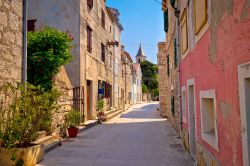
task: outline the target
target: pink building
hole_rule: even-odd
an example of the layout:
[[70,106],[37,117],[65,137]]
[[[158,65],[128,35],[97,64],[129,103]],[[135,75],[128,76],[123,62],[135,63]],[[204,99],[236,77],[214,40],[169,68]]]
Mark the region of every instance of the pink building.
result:
[[172,6],[167,6],[168,9],[179,11],[179,24],[175,24],[179,32],[175,34],[178,39],[179,47],[178,51],[179,55],[180,79],[181,110],[182,128],[181,134],[188,150],[192,156],[196,159],[197,165],[203,165],[242,166],[250,166],[250,0],[171,0]]

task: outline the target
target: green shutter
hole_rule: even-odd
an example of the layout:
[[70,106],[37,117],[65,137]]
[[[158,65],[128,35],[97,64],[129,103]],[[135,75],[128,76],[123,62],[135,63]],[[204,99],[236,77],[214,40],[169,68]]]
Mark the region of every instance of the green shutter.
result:
[[176,68],[178,63],[177,52],[177,41],[175,37],[174,42],[174,62]]
[[175,97],[173,95],[171,98],[171,111],[173,116],[175,116]]
[[167,34],[169,28],[169,24],[168,13],[168,9],[164,11],[164,30]]
[[170,3],[173,8],[175,8],[175,0],[170,0]]

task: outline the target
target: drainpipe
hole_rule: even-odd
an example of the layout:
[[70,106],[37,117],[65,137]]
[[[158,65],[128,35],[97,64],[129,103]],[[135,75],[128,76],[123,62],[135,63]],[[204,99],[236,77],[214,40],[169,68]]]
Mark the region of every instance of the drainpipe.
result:
[[183,121],[182,116],[182,109],[181,100],[182,102],[181,93],[181,71],[180,66],[181,58],[180,35],[180,15],[179,4],[178,2],[180,1],[177,1],[177,7],[173,7],[175,11],[175,15],[177,20],[176,23],[176,30],[177,36],[176,34],[177,42],[177,49],[178,65],[178,77],[177,81],[178,87],[177,85],[178,89],[178,95],[180,104],[179,104],[180,120],[180,128],[181,126],[180,133],[180,137],[181,135],[183,130],[182,121]]
[[24,85],[27,81],[27,0],[23,0],[23,33],[22,31],[23,35],[23,46],[22,63],[22,80],[21,80]]

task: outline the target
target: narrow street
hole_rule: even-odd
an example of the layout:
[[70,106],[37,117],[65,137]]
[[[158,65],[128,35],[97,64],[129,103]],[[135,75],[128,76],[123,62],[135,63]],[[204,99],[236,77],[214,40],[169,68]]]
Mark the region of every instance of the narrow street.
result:
[[126,112],[107,123],[96,126],[79,134],[77,138],[72,140],[71,139],[63,143],[62,147],[60,147],[46,154],[44,159],[38,166],[109,166],[192,166],[194,163],[182,146],[175,132],[165,119],[161,118],[156,110],[159,106],[158,103],[151,103],[149,104],[141,104],[133,106]]

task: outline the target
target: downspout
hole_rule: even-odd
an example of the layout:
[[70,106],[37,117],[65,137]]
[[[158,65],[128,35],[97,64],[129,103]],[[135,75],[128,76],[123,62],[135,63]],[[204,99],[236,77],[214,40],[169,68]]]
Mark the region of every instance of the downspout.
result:
[[23,0],[23,33],[22,31],[23,35],[23,45],[22,62],[22,76],[21,80],[24,85],[27,81],[27,0]]
[[180,14],[179,5],[179,1],[177,1],[177,7],[173,7],[175,11],[176,21],[177,19],[176,24],[176,30],[177,36],[176,34],[177,42],[177,51],[178,67],[178,80],[177,78],[178,90],[179,104],[180,120],[180,136],[182,135],[183,127],[183,125],[182,120],[183,122],[182,115],[182,107],[181,102],[182,104],[181,89],[181,71],[180,66],[181,58],[180,35]]

